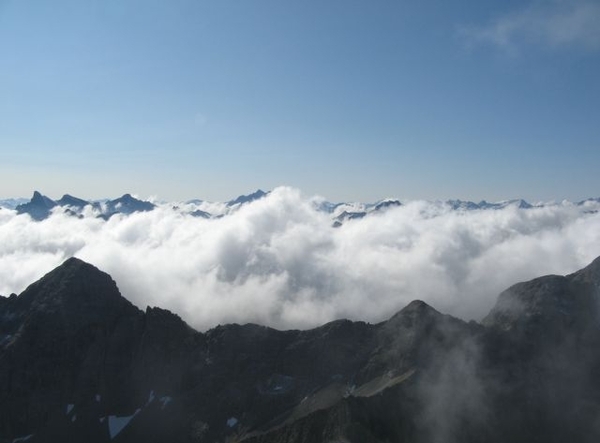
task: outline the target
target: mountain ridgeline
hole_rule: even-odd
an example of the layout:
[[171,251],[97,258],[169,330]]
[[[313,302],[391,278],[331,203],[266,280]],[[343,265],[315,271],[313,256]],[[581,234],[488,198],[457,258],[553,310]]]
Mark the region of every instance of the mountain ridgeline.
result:
[[108,219],[118,213],[127,215],[136,212],[144,212],[153,210],[156,207],[153,203],[136,199],[129,194],[126,194],[119,198],[102,202],[92,202],[85,200],[66,194],[60,199],[55,201],[35,190],[30,201],[16,206],[17,213],[22,214],[29,214],[32,219],[38,221],[44,220],[50,216],[54,208],[59,208],[67,214],[81,217],[83,209],[89,206],[93,213],[101,218]]
[[311,330],[281,331],[253,324],[219,326],[204,333],[195,331],[174,314],[159,308],[140,310],[122,297],[111,276],[73,257],[19,294],[0,298],[0,442],[55,442],[59,441],[114,442],[249,442],[257,443],[382,442],[595,442],[600,441],[600,258],[581,271],[565,276],[548,276],[512,286],[498,297],[498,302],[482,323],[466,322],[440,313],[422,301],[414,301],[383,323],[375,324],[338,320]]
[[[183,214],[204,219],[220,218],[236,211],[242,207],[268,197],[272,193],[259,190],[252,193],[239,196],[229,201],[213,203],[197,199],[175,204],[154,203],[138,199],[129,194],[125,194],[117,199],[109,200],[89,201],[66,194],[58,200],[54,200],[35,190],[29,202],[22,199],[10,199],[0,200],[0,208],[14,209],[19,214],[28,214],[34,221],[43,221],[55,213],[61,213],[81,218],[93,216],[107,220],[117,214],[128,215],[140,212],[150,212],[161,205]],[[395,199],[385,199],[372,203],[350,203],[346,202],[336,203],[316,199],[311,201],[315,210],[327,214],[331,217],[333,227],[339,227],[348,222],[362,219],[370,215],[383,213],[391,209],[403,206],[402,201]],[[455,211],[476,211],[501,210],[509,207],[525,210],[557,204],[553,203],[544,204],[540,203],[534,205],[520,199],[491,203],[483,200],[478,203],[470,201],[456,200],[448,200],[444,202],[431,202],[448,210]],[[600,198],[591,198],[572,204],[584,213],[596,213],[600,207]]]

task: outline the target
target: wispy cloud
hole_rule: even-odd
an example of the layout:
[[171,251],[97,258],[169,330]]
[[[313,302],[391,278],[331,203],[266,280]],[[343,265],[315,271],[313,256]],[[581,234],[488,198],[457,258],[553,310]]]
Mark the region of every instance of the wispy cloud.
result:
[[459,28],[459,32],[469,46],[484,46],[491,45],[509,53],[519,53],[525,45],[534,45],[552,49],[577,47],[589,50],[600,50],[600,3],[596,1],[582,0],[565,1],[561,0],[537,0],[526,7],[513,13],[499,17],[486,25],[463,26]]
[[315,209],[312,199],[291,188],[277,188],[266,197],[244,206],[230,215],[216,219],[195,218],[172,210],[172,205],[159,206],[156,210],[124,217],[114,216],[106,222],[93,217],[77,218],[58,213],[39,223],[9,210],[0,210],[0,295],[18,292],[73,254],[112,274],[123,295],[140,307],[159,306],[174,311],[195,327],[202,329],[229,322],[255,322],[283,328],[314,326],[338,318],[360,319],[373,322],[385,319],[414,299],[422,299],[442,311],[465,318],[481,318],[493,305],[498,294],[510,284],[544,274],[573,272],[587,264],[600,253],[600,213],[585,213],[579,208],[568,204],[521,210],[512,206],[502,210],[456,212],[440,204],[417,201],[332,228],[330,216]]

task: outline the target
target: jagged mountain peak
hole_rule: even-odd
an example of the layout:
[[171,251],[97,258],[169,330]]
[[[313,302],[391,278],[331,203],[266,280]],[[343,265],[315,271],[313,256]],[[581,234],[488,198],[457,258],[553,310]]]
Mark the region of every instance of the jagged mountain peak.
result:
[[128,301],[122,297],[115,282],[109,275],[90,264],[78,258],[72,257],[65,261],[59,266],[25,289],[16,299],[17,304],[21,309],[39,311],[43,311],[47,313],[60,312],[62,316],[80,316],[80,321],[86,321],[86,316],[99,317],[113,311],[137,309]]
[[56,204],[53,200],[46,196],[40,193],[39,191],[35,190],[32,197],[30,202],[36,204],[54,205]]
[[47,217],[50,213],[51,209],[55,207],[57,203],[51,199],[43,195],[38,191],[34,191],[33,195],[30,201],[26,203],[16,206],[17,213],[21,214],[26,213],[30,215],[32,219],[40,221]]
[[98,276],[106,277],[110,279],[110,276],[92,265],[76,257],[71,257],[67,259],[60,265],[42,277],[36,284],[47,284],[56,280],[59,281],[69,281],[74,278],[80,277],[89,278],[94,278]]

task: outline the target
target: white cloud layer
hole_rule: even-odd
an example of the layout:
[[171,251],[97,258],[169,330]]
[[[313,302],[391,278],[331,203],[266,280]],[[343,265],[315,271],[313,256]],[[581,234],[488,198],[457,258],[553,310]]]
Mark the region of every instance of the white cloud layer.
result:
[[500,17],[486,26],[474,26],[461,28],[461,33],[471,45],[491,44],[509,53],[513,53],[519,50],[523,44],[534,44],[552,48],[576,46],[590,50],[600,50],[600,3],[596,1],[584,0],[538,0],[533,2],[528,6],[515,13]]
[[565,204],[524,210],[511,206],[501,210],[453,211],[441,204],[416,201],[333,228],[330,215],[315,210],[313,200],[290,188],[277,188],[270,195],[220,219],[201,219],[175,212],[168,204],[150,212],[114,217],[106,221],[90,217],[80,219],[57,213],[43,222],[32,222],[27,215],[16,215],[14,211],[0,209],[0,294],[17,293],[72,255],[80,257],[112,275],[124,296],[143,309],[147,305],[171,309],[199,330],[230,322],[255,322],[282,328],[305,328],[343,317],[374,322],[386,319],[414,299],[422,299],[441,311],[467,319],[479,319],[491,309],[499,292],[514,283],[548,273],[566,274],[584,266],[600,254],[600,213],[585,213],[575,205]]

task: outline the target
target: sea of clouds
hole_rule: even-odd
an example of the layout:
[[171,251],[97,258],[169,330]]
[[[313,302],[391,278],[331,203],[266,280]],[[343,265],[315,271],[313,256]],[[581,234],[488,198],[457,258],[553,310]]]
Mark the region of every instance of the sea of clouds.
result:
[[0,209],[0,294],[17,293],[72,255],[91,263],[112,275],[123,295],[143,310],[147,305],[170,309],[200,331],[220,324],[253,322],[281,328],[309,328],[340,317],[375,322],[386,319],[415,299],[423,300],[440,311],[466,319],[480,320],[494,305],[498,293],[514,283],[549,273],[565,274],[576,271],[600,255],[600,213],[568,203],[526,209],[510,206],[500,210],[454,211],[442,203],[415,201],[332,228],[332,215],[316,209],[318,198],[305,196],[296,189],[282,187],[222,218],[202,219],[174,210],[171,204],[160,205],[155,211],[113,216],[107,221],[91,216],[82,219],[58,212],[40,223],[9,209]]

